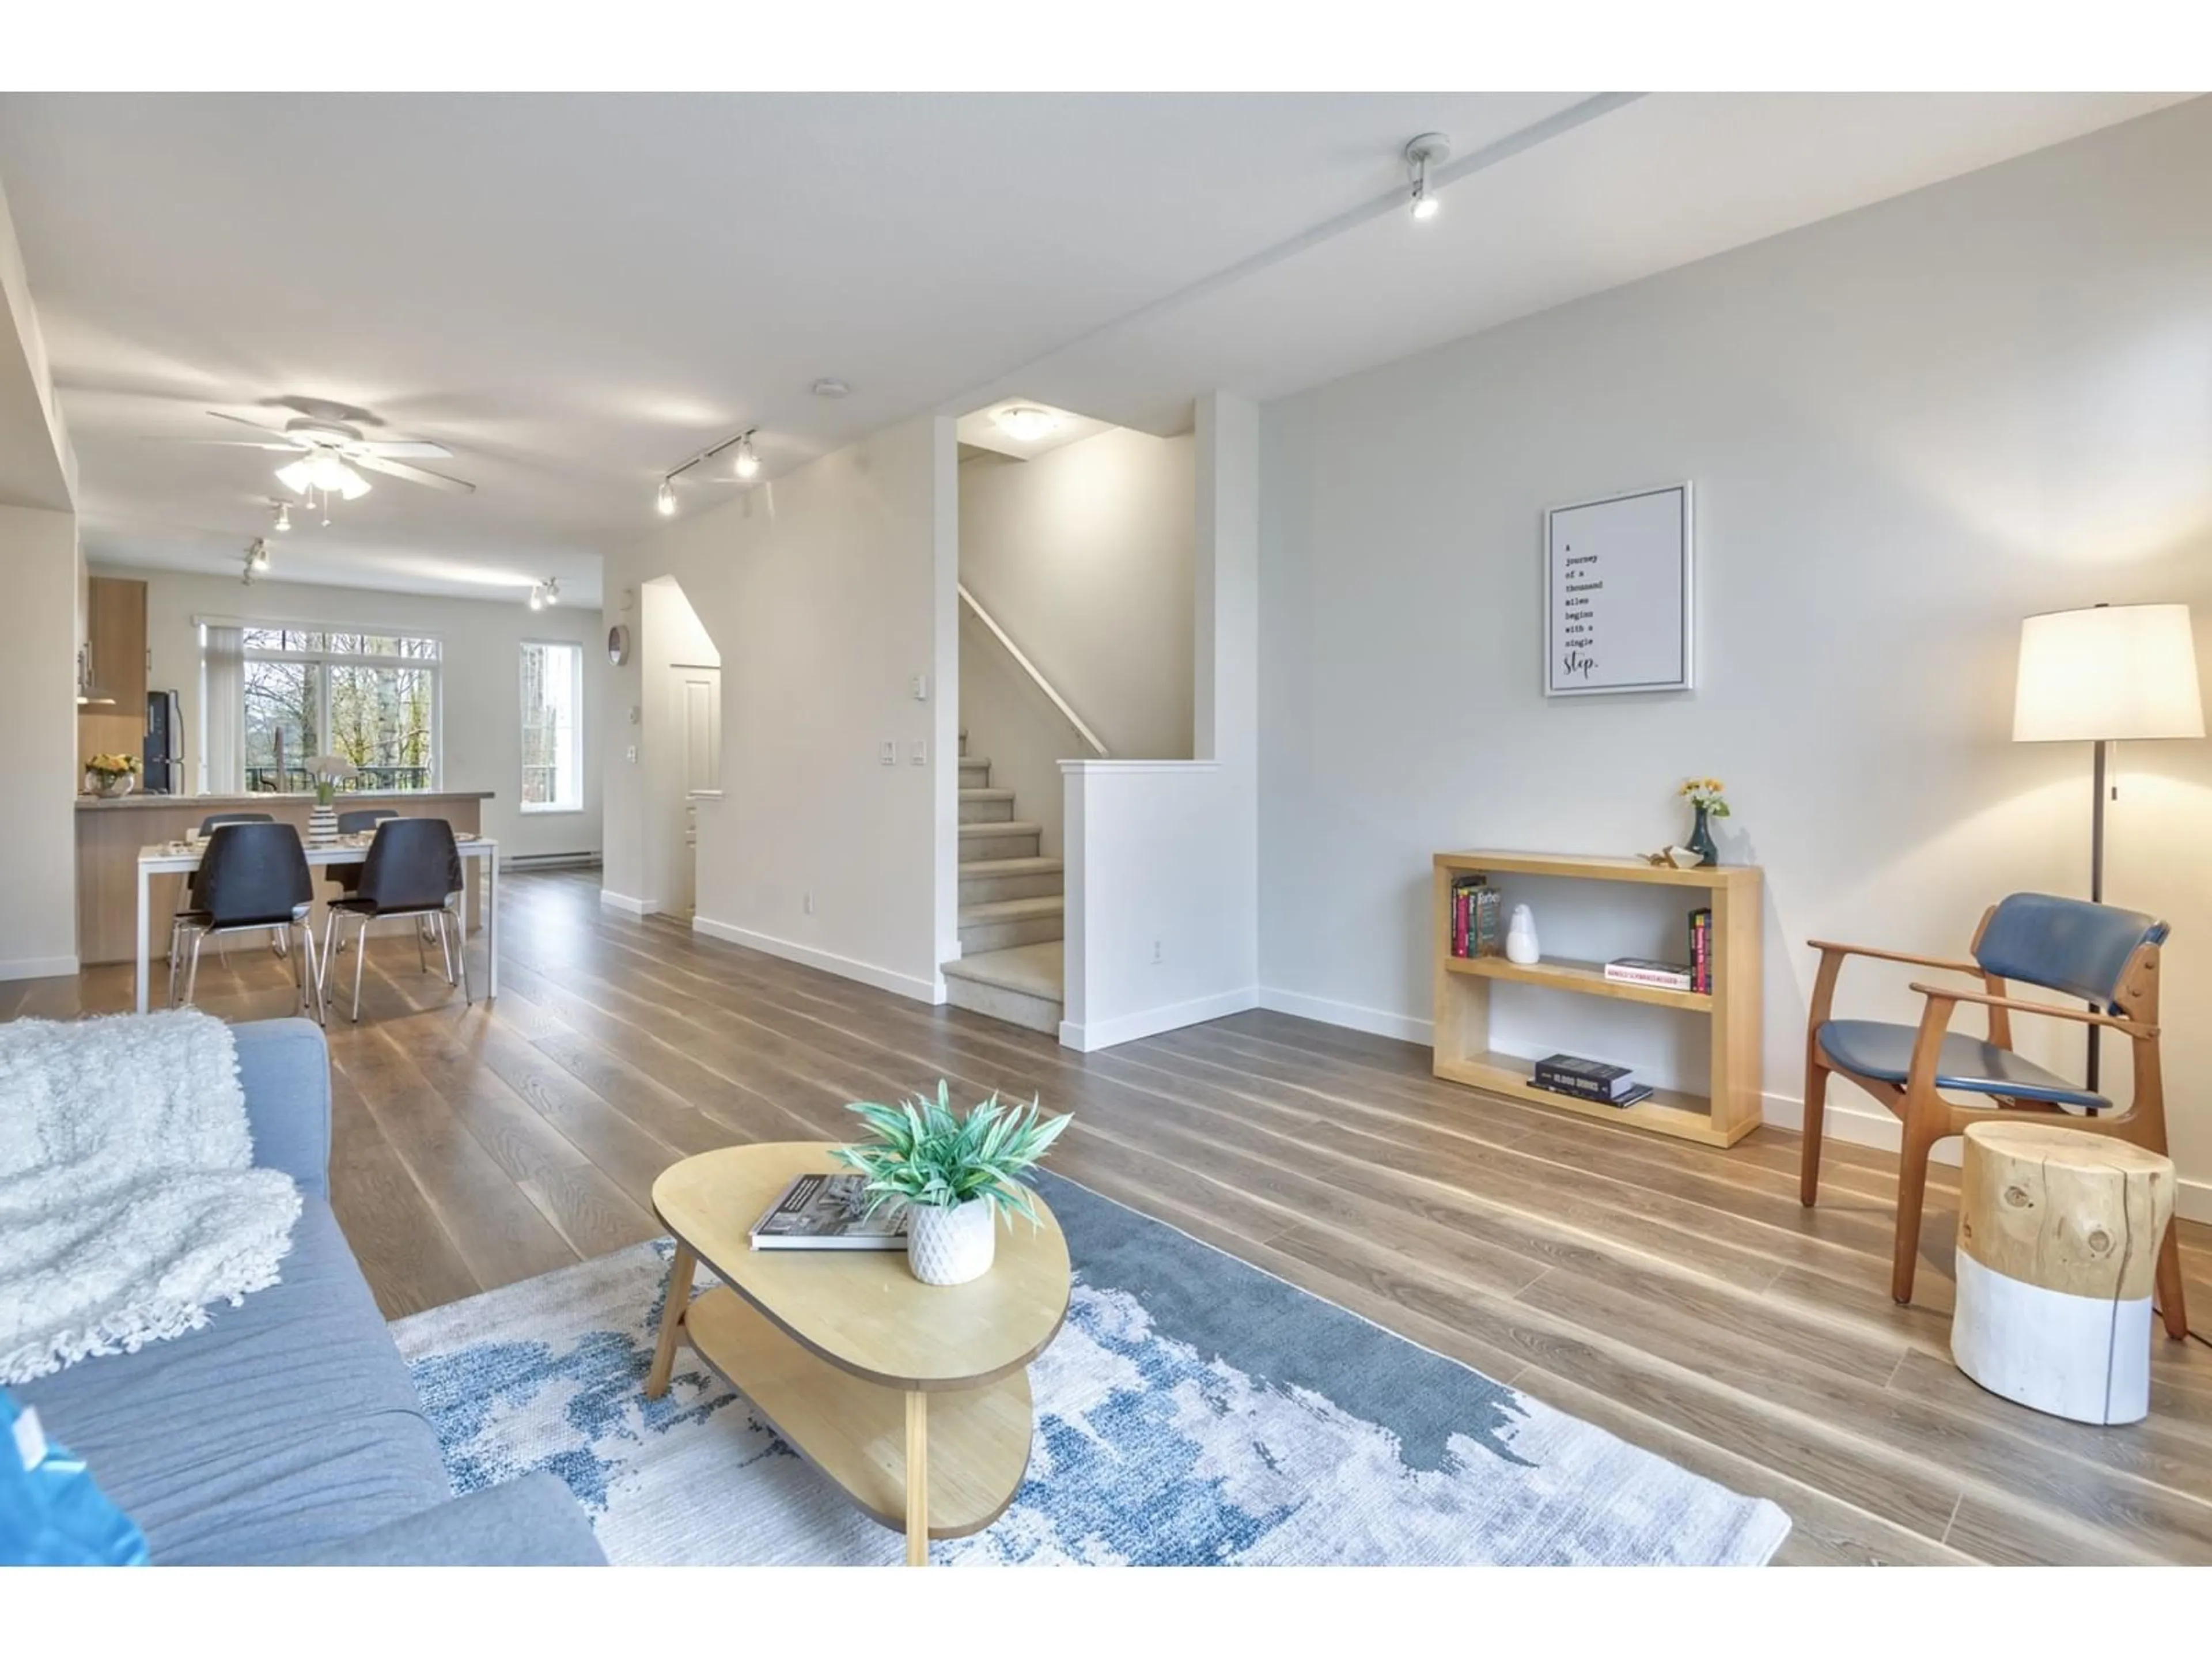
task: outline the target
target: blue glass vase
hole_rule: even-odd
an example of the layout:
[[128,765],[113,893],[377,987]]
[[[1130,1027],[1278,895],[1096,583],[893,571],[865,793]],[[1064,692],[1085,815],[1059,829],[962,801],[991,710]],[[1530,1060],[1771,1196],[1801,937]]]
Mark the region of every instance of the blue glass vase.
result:
[[1690,849],[1698,854],[1700,866],[1714,866],[1718,865],[1717,848],[1711,835],[1708,808],[1699,805],[1695,808],[1695,821],[1692,832],[1686,845]]

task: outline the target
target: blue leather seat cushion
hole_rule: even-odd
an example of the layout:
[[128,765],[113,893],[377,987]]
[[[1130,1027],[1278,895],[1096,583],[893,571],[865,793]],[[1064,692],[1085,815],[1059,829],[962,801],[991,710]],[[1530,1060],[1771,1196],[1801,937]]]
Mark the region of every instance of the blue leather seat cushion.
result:
[[49,1433],[83,1457],[105,1492],[143,1528],[155,1564],[232,1564],[322,1549],[446,1501],[451,1494],[436,1439],[371,1294],[326,1203],[307,1195],[276,1285],[210,1310],[208,1327],[131,1353],[91,1358],[15,1389],[18,1398],[37,1407]]
[[[1937,1088],[2109,1109],[2112,1103],[2010,1051],[1961,1032],[1946,1035],[1937,1057]],[[1918,1031],[1915,1026],[1860,1020],[1831,1020],[1819,1029],[1818,1038],[1821,1049],[1835,1066],[1874,1079],[1901,1085],[1905,1082]]]

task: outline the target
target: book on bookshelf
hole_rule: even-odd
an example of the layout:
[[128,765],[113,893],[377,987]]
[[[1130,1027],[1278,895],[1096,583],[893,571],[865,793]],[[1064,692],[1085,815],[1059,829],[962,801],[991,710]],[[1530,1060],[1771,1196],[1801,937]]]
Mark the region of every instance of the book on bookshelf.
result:
[[1603,969],[1604,976],[1607,981],[1685,991],[1692,990],[1692,969],[1688,965],[1640,957],[1620,957],[1608,961]]
[[1480,876],[1462,876],[1454,880],[1450,891],[1450,953],[1462,959],[1501,953],[1500,894]]
[[1713,990],[1712,951],[1712,913],[1710,908],[1700,908],[1689,914],[1689,937],[1692,978],[1691,990],[1710,995]]
[[1537,1086],[1552,1091],[1619,1104],[1623,1095],[1639,1087],[1629,1067],[1562,1053],[1553,1054],[1535,1062],[1531,1081]]
[[905,1210],[870,1212],[866,1176],[856,1174],[806,1174],[795,1177],[750,1231],[750,1243],[755,1249],[791,1249],[902,1250],[907,1248]]

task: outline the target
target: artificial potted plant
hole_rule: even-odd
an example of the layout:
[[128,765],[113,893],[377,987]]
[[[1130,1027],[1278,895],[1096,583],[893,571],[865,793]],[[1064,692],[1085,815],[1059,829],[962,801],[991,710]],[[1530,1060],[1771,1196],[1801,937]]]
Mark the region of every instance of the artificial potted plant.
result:
[[86,774],[94,793],[104,797],[118,797],[130,793],[134,787],[139,769],[137,757],[120,752],[106,754],[96,753],[89,757],[85,764]]
[[863,1102],[848,1106],[873,1131],[873,1139],[835,1149],[836,1159],[866,1176],[872,1209],[895,1204],[908,1212],[908,1258],[911,1272],[927,1284],[947,1285],[968,1282],[988,1272],[995,1256],[995,1220],[1018,1213],[1034,1224],[1038,1220],[1030,1193],[1018,1178],[1038,1163],[1070,1121],[1066,1115],[1043,1120],[1035,1098],[1025,1107],[1002,1103],[996,1094],[960,1115],[951,1107],[947,1085],[941,1079],[934,1102],[919,1096],[894,1106]]
[[308,763],[307,769],[313,780],[317,805],[311,810],[309,841],[319,844],[336,842],[338,833],[333,800],[339,784],[356,778],[359,770],[353,761],[337,755],[319,755]]
[[1698,854],[1698,863],[1707,867],[1719,863],[1717,849],[1711,833],[1710,819],[1730,816],[1730,808],[1723,794],[1724,785],[1719,779],[1711,777],[1686,779],[1680,787],[1678,793],[1692,805],[1695,815],[1692,831],[1686,848]]

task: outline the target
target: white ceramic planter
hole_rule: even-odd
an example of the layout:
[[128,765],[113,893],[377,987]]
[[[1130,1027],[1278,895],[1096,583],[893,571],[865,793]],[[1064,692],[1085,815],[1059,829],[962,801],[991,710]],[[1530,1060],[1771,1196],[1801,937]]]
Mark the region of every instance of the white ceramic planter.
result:
[[993,1206],[979,1198],[951,1208],[910,1206],[908,1214],[908,1255],[910,1269],[917,1279],[930,1285],[951,1285],[969,1282],[989,1271],[994,1258],[996,1227]]
[[333,805],[319,803],[311,808],[308,842],[316,846],[333,843],[339,838],[337,814]]

